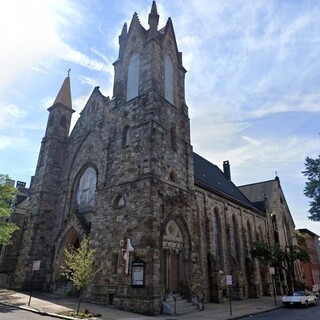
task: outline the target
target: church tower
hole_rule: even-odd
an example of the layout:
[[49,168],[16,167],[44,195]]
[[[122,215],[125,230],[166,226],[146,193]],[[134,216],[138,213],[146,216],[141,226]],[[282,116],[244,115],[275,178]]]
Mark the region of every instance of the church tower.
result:
[[[97,269],[104,270],[98,277],[92,293],[100,299],[103,294],[107,295],[106,300],[116,306],[147,314],[157,314],[161,310],[165,292],[178,292],[195,289],[199,285],[198,228],[195,205],[192,148],[190,141],[190,128],[184,88],[186,70],[182,64],[182,55],[178,50],[172,22],[169,18],[164,28],[158,29],[159,17],[155,1],[153,1],[148,21],[149,29],[145,30],[135,12],[128,29],[125,23],[119,38],[119,57],[114,63],[115,72],[112,105],[108,106],[109,138],[106,159],[106,172],[102,178],[105,182],[97,187],[95,200],[97,213],[92,216],[91,227],[92,242],[97,250]],[[144,266],[143,273],[137,274],[134,267],[135,262]],[[129,246],[134,250],[127,253]]]
[[[169,17],[166,26],[162,29],[158,30],[159,15],[158,15],[155,1],[153,1],[148,21],[149,25],[149,31],[143,28],[136,13],[134,14],[128,31],[125,23],[119,38],[119,57],[114,63],[115,70],[114,87],[114,95],[116,107],[126,110],[125,114],[132,115],[133,119],[128,119],[128,124],[142,126],[151,130],[149,140],[143,142],[143,148],[149,147],[147,152],[143,152],[139,174],[156,176],[162,180],[177,180],[186,189],[193,189],[193,173],[189,170],[192,166],[192,156],[190,146],[190,131],[187,106],[185,100],[185,91],[184,84],[186,71],[182,64],[182,54],[178,50],[172,22]],[[165,168],[162,166],[166,160]]]
[[[18,264],[18,268],[14,282],[25,288],[31,287],[32,277],[35,277],[34,287],[43,288],[47,275],[51,272],[54,249],[54,237],[57,231],[57,222],[59,218],[57,215],[56,206],[57,198],[61,191],[60,180],[70,127],[73,110],[71,100],[70,78],[68,73],[52,106],[48,109],[49,115],[45,135],[42,141],[35,174],[31,182],[28,214],[29,218],[27,228],[24,232],[24,240],[20,252]],[[40,261],[40,269],[34,274],[34,265],[36,261]]]

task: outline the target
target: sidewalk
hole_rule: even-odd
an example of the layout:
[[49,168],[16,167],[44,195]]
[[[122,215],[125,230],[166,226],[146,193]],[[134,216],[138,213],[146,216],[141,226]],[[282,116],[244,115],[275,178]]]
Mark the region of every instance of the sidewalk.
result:
[[[230,315],[230,303],[228,300],[219,304],[211,303],[205,304],[205,311],[196,311],[188,314],[176,315],[145,316],[130,312],[120,310],[105,306],[82,302],[80,308],[82,311],[86,307],[92,314],[100,314],[102,317],[89,318],[99,320],[138,320],[161,319],[165,320],[206,319],[216,320],[237,319],[254,314],[265,312],[278,308],[282,306],[280,297],[277,297],[277,307],[275,304],[274,297],[263,297],[256,299],[249,299],[231,302],[232,315]],[[76,319],[72,317],[62,316],[63,313],[76,310],[77,306],[77,298],[71,297],[63,297],[44,292],[34,292],[32,296],[30,306],[28,306],[29,298],[29,294],[2,289],[0,289],[0,303],[6,305],[15,306],[22,309],[63,319]]]

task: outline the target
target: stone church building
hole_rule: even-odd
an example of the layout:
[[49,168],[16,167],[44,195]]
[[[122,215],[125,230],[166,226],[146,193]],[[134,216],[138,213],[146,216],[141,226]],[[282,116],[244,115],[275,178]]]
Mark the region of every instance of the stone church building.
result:
[[[146,314],[161,314],[167,293],[181,293],[187,296],[204,295],[206,301],[219,302],[228,295],[227,274],[232,276],[233,299],[241,299],[273,294],[270,270],[251,257],[251,245],[256,240],[285,243],[293,234],[294,224],[282,193],[279,178],[266,183],[269,192],[253,192],[258,184],[238,188],[231,180],[229,161],[225,161],[223,171],[193,151],[190,141],[190,121],[185,96],[185,69],[182,62],[182,54],[178,49],[172,22],[170,18],[162,29],[158,28],[159,14],[154,0],[150,11],[147,31],[140,23],[137,14],[133,15],[129,28],[125,23],[119,38],[119,55],[114,64],[114,79],[113,98],[103,96],[97,86],[92,92],[74,128],[69,135],[71,119],[73,113],[69,74],[65,79],[53,104],[49,109],[48,121],[29,195],[20,206],[25,215],[24,226],[19,231],[19,248],[15,250],[15,258],[7,267],[4,258],[0,264],[1,272],[10,274],[9,288],[28,289],[32,284],[39,289],[53,290],[61,284],[60,267],[64,262],[64,249],[71,245],[78,246],[84,236],[90,235],[92,248],[96,249],[95,267],[99,271],[86,294],[87,299]],[[285,281],[279,276],[279,294]],[[281,206],[276,205],[281,197]],[[40,260],[40,266],[34,263]]]

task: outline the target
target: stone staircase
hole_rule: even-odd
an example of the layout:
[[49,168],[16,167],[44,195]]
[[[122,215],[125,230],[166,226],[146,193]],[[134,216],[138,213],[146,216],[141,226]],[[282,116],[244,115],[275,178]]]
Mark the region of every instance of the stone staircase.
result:
[[[194,312],[199,310],[198,304],[196,300],[193,299],[191,303],[185,299],[180,295],[182,294],[174,294],[172,295],[167,295],[166,297],[166,301],[164,301],[163,306],[163,313],[166,314],[175,315],[179,315]],[[176,298],[176,302],[173,297],[173,296]]]

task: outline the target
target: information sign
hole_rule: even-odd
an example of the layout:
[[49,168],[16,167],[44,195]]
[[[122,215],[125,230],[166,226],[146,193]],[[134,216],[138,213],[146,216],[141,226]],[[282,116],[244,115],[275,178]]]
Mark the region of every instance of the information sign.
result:
[[131,282],[132,286],[138,287],[142,287],[146,284],[144,284],[145,276],[145,265],[146,265],[144,261],[137,259],[139,260],[134,260],[132,263],[132,277]]
[[32,271],[39,271],[40,269],[40,267],[41,261],[33,261],[33,264]]

